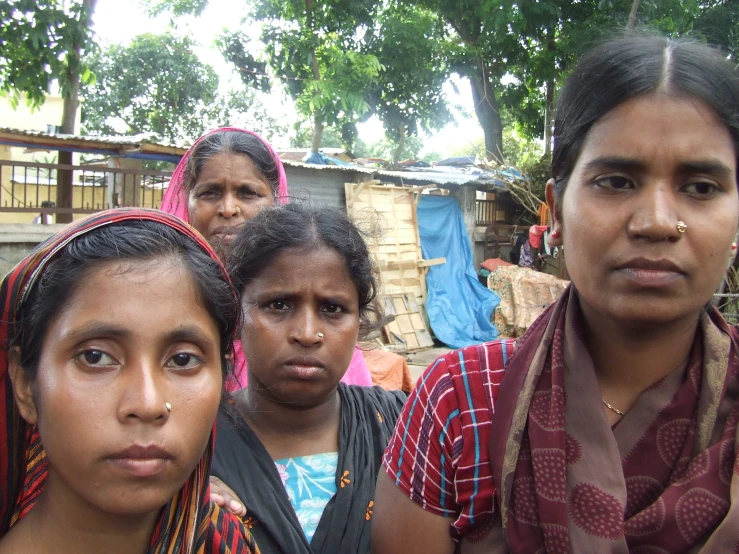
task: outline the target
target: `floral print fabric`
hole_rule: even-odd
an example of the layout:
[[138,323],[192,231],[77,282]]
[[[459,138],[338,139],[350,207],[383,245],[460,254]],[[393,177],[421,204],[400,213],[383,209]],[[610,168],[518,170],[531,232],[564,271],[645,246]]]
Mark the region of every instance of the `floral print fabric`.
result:
[[274,461],[290,501],[308,541],[312,539],[322,515],[325,507],[337,491],[336,482],[336,476],[338,461],[338,452],[332,452],[285,459]]

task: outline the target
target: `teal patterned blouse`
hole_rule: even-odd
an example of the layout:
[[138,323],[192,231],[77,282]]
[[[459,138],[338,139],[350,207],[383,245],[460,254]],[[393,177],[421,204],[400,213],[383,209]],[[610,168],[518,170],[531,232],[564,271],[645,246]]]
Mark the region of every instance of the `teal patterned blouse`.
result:
[[310,543],[323,513],[325,507],[337,491],[336,482],[336,476],[338,460],[338,452],[332,452],[285,459],[274,461],[290,501],[305,535]]

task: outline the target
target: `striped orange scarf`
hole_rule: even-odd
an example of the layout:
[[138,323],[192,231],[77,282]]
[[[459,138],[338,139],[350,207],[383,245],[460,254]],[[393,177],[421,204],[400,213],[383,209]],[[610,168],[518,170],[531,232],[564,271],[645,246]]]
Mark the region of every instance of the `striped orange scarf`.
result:
[[[216,553],[227,554],[257,554],[258,550],[248,530],[235,516],[220,509],[209,501],[209,477],[215,434],[215,426],[205,453],[190,477],[174,498],[164,506],[149,546],[149,553],[186,554]],[[43,489],[47,473],[47,460],[36,427],[29,427],[21,417],[15,403],[12,386],[8,372],[8,351],[3,347],[0,351],[0,436],[0,539],[4,536],[13,524],[24,517],[33,507]],[[188,236],[220,264],[217,256],[203,238],[191,227],[176,217],[157,210],[118,209],[98,213],[69,225],[64,230],[45,241],[7,275],[0,286],[0,302],[3,312],[0,321],[0,343],[6,346],[13,333],[18,312],[33,286],[55,255],[78,237],[103,226],[133,220],[150,220],[166,225]],[[228,278],[222,265],[224,277]]]

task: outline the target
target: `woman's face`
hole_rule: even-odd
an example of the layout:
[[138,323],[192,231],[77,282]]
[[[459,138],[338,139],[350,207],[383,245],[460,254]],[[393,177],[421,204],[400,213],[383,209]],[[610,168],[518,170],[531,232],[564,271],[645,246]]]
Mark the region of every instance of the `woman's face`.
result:
[[52,323],[44,339],[36,382],[31,387],[13,379],[17,398],[30,390],[35,391],[31,401],[19,399],[19,408],[25,420],[37,424],[49,463],[48,489],[65,494],[74,501],[113,515],[146,515],[161,509],[185,483],[204,453],[220,402],[222,383],[219,330],[201,302],[190,272],[178,261],[159,258],[148,262],[108,262],[88,276]]
[[358,336],[359,326],[359,301],[356,287],[352,281],[345,261],[335,250],[324,247],[310,249],[288,249],[278,254],[257,277],[246,286],[242,298],[245,316],[242,334],[242,342],[249,372],[250,386],[260,394],[275,401],[301,407],[316,406],[327,400],[348,368]]
[[239,154],[217,154],[208,160],[203,166],[189,195],[188,209],[191,224],[200,232],[223,259],[223,255],[229,251],[231,243],[241,225],[255,216],[261,208],[273,205],[274,199],[272,188],[250,158]]
[[[555,207],[550,184],[547,195],[562,234],[568,272],[580,294],[584,311],[639,327],[681,321],[692,322],[720,284],[730,259],[739,216],[736,156],[729,131],[706,105],[699,101],[654,94],[629,101],[611,111],[594,125],[586,139],[569,181],[561,204]],[[678,232],[678,220],[688,225],[685,233]]]

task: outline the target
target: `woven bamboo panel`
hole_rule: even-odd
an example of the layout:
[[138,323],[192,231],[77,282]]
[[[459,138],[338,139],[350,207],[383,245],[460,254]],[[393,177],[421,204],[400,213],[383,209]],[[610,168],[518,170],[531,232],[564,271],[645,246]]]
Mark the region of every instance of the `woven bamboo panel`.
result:
[[369,218],[377,221],[382,231],[381,235],[368,240],[368,246],[380,272],[381,286],[380,298],[383,303],[385,314],[395,316],[395,320],[385,326],[385,338],[388,343],[409,351],[434,346],[422,314],[422,308],[426,296],[425,267],[421,266],[422,256],[416,211],[416,202],[421,191],[417,188],[385,186],[369,183],[356,184],[346,183],[345,188],[347,203],[347,212],[356,222]]

